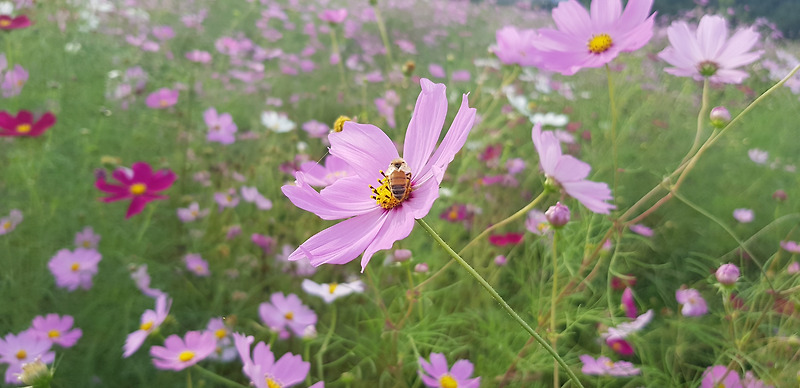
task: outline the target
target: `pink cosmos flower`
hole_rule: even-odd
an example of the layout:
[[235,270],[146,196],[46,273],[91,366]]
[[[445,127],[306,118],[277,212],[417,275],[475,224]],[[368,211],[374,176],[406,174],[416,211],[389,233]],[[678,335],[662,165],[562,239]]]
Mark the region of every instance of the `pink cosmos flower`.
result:
[[508,65],[517,64],[521,66],[539,66],[542,62],[542,54],[534,44],[540,39],[535,29],[518,29],[513,26],[506,26],[496,31],[496,37],[497,45],[491,49],[501,62]]
[[96,249],[102,236],[94,233],[92,226],[87,226],[80,232],[76,234],[74,242],[77,247],[81,248],[92,249]]
[[170,107],[175,105],[178,102],[179,92],[177,89],[162,88],[152,93],[146,98],[146,105],[151,108],[156,109],[162,109]]
[[55,358],[55,353],[50,351],[51,345],[51,341],[37,338],[31,331],[24,331],[17,335],[11,334],[7,334],[4,338],[0,339],[0,363],[7,363],[9,365],[5,373],[5,382],[9,384],[18,385],[20,382],[17,377],[22,371],[22,365],[39,359],[43,363],[48,364],[53,362]]
[[101,176],[97,178],[95,185],[98,189],[112,195],[100,199],[107,203],[127,199],[131,199],[125,218],[127,219],[141,212],[147,203],[154,200],[168,198],[155,193],[168,189],[174,183],[176,176],[171,170],[167,169],[160,170],[154,173],[151,166],[144,162],[137,162],[132,165],[131,169],[123,168],[116,169],[111,176],[121,183],[121,185],[113,185],[106,182],[105,177]]
[[696,31],[692,30],[685,21],[674,21],[667,30],[671,46],[659,53],[659,57],[674,67],[665,68],[666,73],[683,77],[692,77],[697,80],[708,78],[711,82],[739,84],[748,76],[747,72],[735,69],[755,61],[763,54],[762,50],[749,52],[759,40],[759,35],[753,28],[741,29],[728,39],[728,30],[725,18],[714,15],[704,15],[700,21]]
[[786,240],[787,241],[781,241],[780,244],[781,248],[787,251],[788,252],[793,253],[795,254],[800,253],[800,243],[794,241],[790,241]]
[[216,348],[216,339],[213,332],[188,331],[184,336],[185,340],[176,335],[172,335],[166,338],[164,342],[164,346],[153,346],[150,350],[150,354],[153,358],[153,363],[157,368],[162,369],[179,371],[195,364],[212,354]]
[[100,253],[93,249],[78,248],[73,251],[66,249],[61,250],[48,262],[48,267],[55,278],[57,287],[65,288],[69,291],[74,291],[79,287],[87,290],[91,288],[92,284],[92,279],[98,270],[97,266],[102,257]]
[[315,161],[308,161],[300,165],[300,171],[304,173],[305,182],[311,186],[326,187],[331,185],[341,178],[355,176],[356,172],[346,161],[330,154],[325,160],[324,166]]
[[0,89],[2,89],[3,97],[7,98],[15,96],[20,94],[23,87],[29,78],[29,74],[21,65],[17,64],[14,68],[6,73],[3,81],[0,85]]
[[768,161],[769,154],[767,151],[755,148],[748,150],[748,156],[750,160],[757,164],[762,165],[766,165]]
[[30,331],[36,338],[46,340],[65,348],[73,347],[82,335],[82,330],[78,328],[73,328],[74,320],[72,316],[66,315],[61,317],[57,314],[49,314],[45,316],[38,316],[33,319]]
[[636,368],[629,362],[624,361],[612,362],[608,357],[602,356],[596,359],[588,355],[582,355],[579,357],[583,364],[581,371],[587,375],[594,375],[627,376],[631,376],[640,374],[640,370]]
[[625,356],[630,356],[634,354],[634,349],[632,345],[626,340],[621,338],[615,337],[607,337],[606,340],[606,344],[616,353]]
[[[319,193],[309,186],[302,171],[296,173],[297,184],[282,186],[282,192],[297,206],[327,220],[347,219],[313,236],[290,255],[289,260],[309,259],[312,265],[331,264],[343,264],[351,261],[363,252],[361,263],[362,273],[375,251],[391,248],[394,242],[408,236],[416,219],[425,217],[439,194],[439,185],[443,179],[446,168],[463,145],[475,119],[475,109],[468,106],[467,96],[463,95],[461,106],[450,128],[439,147],[433,152],[447,113],[447,101],[444,84],[435,84],[426,79],[421,79],[422,91],[419,96],[405,137],[404,158],[397,168],[407,168],[411,174],[408,191],[399,200],[392,192],[388,180],[381,172],[388,169],[391,162],[399,158],[395,144],[376,126],[347,121],[342,132],[329,134],[330,153],[344,160],[356,172],[355,176],[340,179]],[[379,186],[370,189],[377,181]]]
[[738,222],[743,223],[751,223],[754,219],[754,213],[752,209],[742,208],[733,210],[733,216]]
[[187,270],[188,270],[198,276],[202,277],[206,277],[210,275],[210,272],[208,266],[208,262],[201,257],[200,255],[196,254],[187,254],[184,258]]
[[629,226],[629,229],[633,232],[642,236],[647,237],[653,237],[654,233],[653,229],[641,224],[634,224]]
[[701,316],[707,313],[708,309],[705,301],[699,292],[694,289],[680,289],[676,291],[676,299],[678,303],[683,305],[681,312],[683,316]]
[[420,356],[418,361],[422,369],[418,373],[424,384],[429,387],[442,388],[458,387],[459,388],[479,388],[481,377],[470,378],[473,372],[474,366],[470,361],[461,359],[456,361],[451,368],[449,368],[445,357],[442,353],[430,353],[430,363]]
[[18,224],[22,222],[23,218],[23,215],[21,211],[17,209],[13,209],[15,210],[11,210],[9,216],[0,218],[0,235],[6,234],[14,230]]
[[800,262],[794,261],[787,266],[787,273],[790,274],[795,274],[799,272],[800,272]]
[[429,65],[428,70],[432,77],[437,78],[444,78],[446,77],[446,73],[444,69],[441,65],[433,63]]
[[162,26],[157,26],[153,27],[152,32],[153,36],[162,41],[170,40],[170,39],[174,38],[175,34],[174,30],[169,26],[166,25]]
[[303,304],[297,295],[293,294],[286,296],[281,292],[271,294],[270,301],[259,304],[259,314],[263,322],[271,329],[275,331],[280,331],[284,330],[288,327],[297,337],[303,337],[307,327],[316,325],[317,320],[317,316],[312,310]]
[[633,296],[631,287],[626,287],[623,293],[621,298],[623,309],[625,313],[628,318],[634,319],[638,316],[638,312]]
[[648,311],[640,315],[630,322],[625,322],[613,327],[608,328],[608,331],[600,334],[601,337],[607,340],[615,338],[622,339],[626,338],[631,334],[641,330],[653,319],[653,310],[648,310]]
[[206,331],[213,333],[217,342],[215,350],[208,358],[224,362],[229,362],[236,358],[237,352],[234,346],[230,330],[226,324],[224,318],[220,317],[210,319],[208,325],[207,323]]
[[0,137],[10,136],[8,137],[17,136],[35,137],[39,136],[56,123],[56,118],[52,113],[47,112],[41,116],[38,120],[34,120],[34,116],[31,112],[24,110],[20,110],[15,117],[4,111],[0,111]]
[[317,16],[322,20],[330,23],[337,24],[342,23],[347,17],[347,9],[344,8],[340,9],[326,9]]
[[240,198],[236,195],[236,191],[234,189],[230,189],[227,193],[225,192],[218,192],[214,194],[214,198],[218,205],[219,211],[221,212],[223,208],[232,208],[237,206],[240,200]]
[[8,15],[0,15],[0,30],[7,30],[20,29],[25,28],[31,25],[30,21],[26,15],[21,15],[14,18]]
[[310,137],[315,138],[325,138],[330,131],[330,127],[326,124],[315,120],[311,120],[305,123],[300,127],[307,132]]
[[530,232],[540,236],[551,230],[550,225],[544,212],[534,209],[529,212],[525,223],[526,229]]
[[654,14],[648,16],[654,0],[630,0],[623,11],[621,0],[592,0],[589,13],[577,0],[570,0],[560,3],[552,12],[552,16],[558,29],[540,29],[542,54],[542,62],[546,68],[569,76],[584,68],[593,68],[600,67],[610,62],[622,52],[631,52],[639,49],[649,42],[653,34]]
[[209,52],[200,50],[193,50],[186,53],[185,56],[189,61],[200,63],[207,64],[211,62],[212,56]]
[[310,369],[310,363],[303,361],[301,356],[287,353],[276,361],[270,347],[263,342],[259,342],[254,348],[251,355],[250,345],[254,342],[254,338],[234,332],[233,337],[236,348],[243,363],[243,371],[250,379],[256,388],[270,388],[277,387],[286,388],[294,386],[304,381]]
[[703,378],[700,387],[703,388],[715,388],[719,387],[734,388],[739,388],[743,387],[739,374],[736,371],[728,369],[725,365],[717,365],[708,367],[703,374]]
[[125,343],[123,347],[124,351],[123,356],[125,359],[135,353],[141,346],[149,335],[159,328],[168,315],[172,301],[165,293],[157,297],[155,311],[148,309],[141,316],[139,329],[128,335]]
[[183,222],[190,222],[206,216],[209,214],[210,209],[206,209],[200,210],[198,202],[192,202],[188,208],[181,208],[177,209],[177,214],[179,219]]
[[229,113],[218,114],[215,108],[212,107],[205,111],[203,115],[205,123],[208,126],[207,141],[212,142],[218,142],[227,145],[235,142],[235,134],[238,129],[231,116]]
[[143,264],[135,268],[131,274],[131,278],[135,281],[137,288],[145,295],[152,298],[158,298],[163,295],[166,295],[162,290],[150,288],[151,279],[147,271],[147,265]]
[[256,233],[251,235],[251,241],[262,249],[264,255],[268,255],[271,251],[275,243],[274,239],[268,236]]
[[258,209],[263,210],[268,210],[272,208],[272,202],[259,193],[257,187],[252,187],[242,186],[240,190],[243,199],[247,202],[251,203],[255,203]]
[[594,182],[585,179],[591,170],[590,165],[577,159],[570,155],[563,155],[560,142],[551,131],[541,131],[542,123],[536,123],[532,131],[532,139],[540,159],[540,165],[548,180],[552,180],[568,195],[576,199],[593,212],[601,214],[609,214],[610,209],[617,208],[613,205],[605,202],[613,199],[611,191],[606,183]]

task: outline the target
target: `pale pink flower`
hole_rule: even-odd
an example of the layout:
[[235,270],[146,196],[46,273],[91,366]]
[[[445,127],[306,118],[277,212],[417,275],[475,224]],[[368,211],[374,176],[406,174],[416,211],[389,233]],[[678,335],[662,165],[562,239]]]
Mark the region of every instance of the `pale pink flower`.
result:
[[153,358],[153,363],[157,368],[178,371],[193,365],[211,355],[216,350],[216,338],[212,332],[189,331],[184,336],[185,340],[176,335],[172,335],[166,338],[164,342],[164,346],[153,346],[150,350],[150,354]]
[[147,265],[143,264],[135,268],[131,273],[131,277],[135,282],[138,289],[145,295],[152,298],[157,298],[166,293],[158,289],[154,289],[150,287],[151,278],[147,272]]
[[330,23],[337,24],[342,23],[346,19],[348,14],[347,9],[343,8],[339,9],[326,9],[317,16],[322,20]]
[[708,367],[703,374],[703,378],[700,387],[703,388],[716,388],[720,387],[731,388],[742,388],[743,386],[739,375],[737,371],[728,369],[725,365],[717,365]]
[[676,291],[676,299],[678,303],[682,305],[681,313],[685,316],[701,316],[707,313],[708,310],[706,302],[698,291],[694,289],[680,289]]
[[751,223],[754,219],[754,213],[752,209],[742,208],[733,210],[733,216],[738,222],[743,223]]
[[800,253],[800,243],[793,241],[785,240],[787,241],[781,241],[780,244],[781,248],[787,251],[788,252],[796,254]]
[[0,89],[2,89],[3,97],[8,98],[21,94],[22,89],[29,77],[29,73],[21,65],[17,64],[14,68],[6,72],[3,82],[0,85]]
[[11,210],[9,216],[0,218],[0,235],[6,234],[14,230],[19,223],[23,220],[23,213],[19,210],[15,209]]
[[274,331],[281,331],[288,328],[298,337],[303,337],[307,327],[316,325],[317,320],[317,316],[312,310],[303,304],[297,295],[293,294],[286,296],[281,292],[271,294],[270,301],[259,304],[259,315],[265,324]]
[[209,214],[210,209],[206,209],[200,210],[198,202],[192,202],[188,208],[177,208],[177,214],[179,218],[182,222],[190,222],[206,216]]
[[[475,109],[468,107],[467,95],[463,95],[461,106],[449,130],[439,147],[434,152],[447,112],[447,101],[444,84],[435,84],[426,79],[421,79],[422,91],[417,101],[405,139],[404,161],[411,173],[410,184],[411,193],[399,200],[392,194],[387,180],[382,174],[399,155],[393,142],[376,126],[346,121],[343,131],[330,134],[330,153],[344,160],[355,171],[357,175],[340,179],[320,192],[315,191],[306,181],[305,173],[296,172],[296,185],[284,185],[281,190],[297,206],[327,220],[347,219],[313,236],[290,255],[289,260],[309,259],[312,265],[331,264],[342,264],[352,261],[363,252],[361,263],[363,271],[374,253],[380,250],[391,248],[394,242],[409,236],[416,219],[426,216],[439,193],[439,185],[444,177],[446,168],[463,145],[475,119]],[[371,189],[376,183],[378,188]]]
[[46,364],[52,363],[55,358],[55,352],[49,351],[52,345],[51,341],[37,338],[31,331],[24,331],[17,335],[11,334],[7,334],[4,338],[0,339],[0,363],[7,363],[8,367],[5,373],[5,382],[9,384],[18,385],[20,382],[17,377],[22,371],[22,365],[34,361],[38,359]]
[[768,152],[760,149],[755,148],[748,151],[748,156],[750,160],[757,164],[762,165],[767,165],[769,155]]
[[259,342],[252,351],[252,359],[250,346],[254,341],[253,336],[245,336],[238,333],[233,334],[235,346],[243,364],[243,372],[251,381],[256,388],[271,388],[275,387],[286,388],[302,383],[305,379],[310,369],[310,363],[302,360],[302,356],[286,353],[276,361],[270,347],[263,342]]
[[167,88],[162,88],[150,94],[146,99],[146,105],[151,108],[158,109],[162,109],[167,108],[173,106],[178,102],[179,92],[178,90],[169,89]]
[[440,353],[430,353],[430,363],[420,356],[418,361],[422,370],[418,370],[418,373],[423,382],[427,387],[440,388],[448,388],[452,387],[465,388],[479,388],[481,377],[471,378],[474,368],[473,364],[468,360],[460,359],[453,364],[452,368],[448,367],[447,361],[444,355]]
[[94,233],[92,226],[87,226],[80,232],[76,234],[74,242],[77,247],[89,249],[96,249],[102,236]]
[[135,353],[141,346],[149,335],[159,328],[168,315],[172,301],[165,293],[157,297],[155,311],[148,309],[141,316],[139,329],[128,335],[125,343],[123,347],[124,351],[123,356],[125,359]]
[[65,288],[69,291],[74,291],[79,287],[87,290],[92,287],[92,278],[98,271],[98,264],[102,257],[100,253],[93,249],[78,248],[73,251],[66,249],[61,250],[48,262],[48,267],[55,278],[57,287]]
[[200,50],[193,50],[186,53],[185,56],[189,61],[200,63],[207,64],[211,62],[212,56],[209,52]]
[[82,335],[82,330],[78,328],[73,328],[74,320],[72,316],[66,315],[62,317],[57,314],[49,314],[45,316],[38,316],[33,319],[30,331],[36,338],[46,340],[65,348],[73,347]]
[[223,362],[229,362],[236,358],[237,352],[233,342],[232,336],[228,326],[226,325],[224,317],[210,318],[208,325],[207,323],[206,331],[213,333],[217,341],[215,351],[208,357],[211,359]]
[[203,259],[199,254],[187,254],[184,258],[187,270],[188,270],[198,276],[202,277],[206,277],[210,275],[209,266],[207,261]]
[[364,285],[362,281],[358,280],[352,282],[339,284],[334,282],[329,284],[325,283],[319,284],[309,279],[304,279],[301,285],[302,289],[309,294],[321,297],[325,303],[329,304],[341,297],[355,293],[362,293],[364,290]]
[[579,357],[583,364],[581,371],[587,375],[606,375],[623,377],[621,376],[631,376],[640,374],[640,370],[636,368],[629,362],[624,361],[612,362],[608,357],[602,356],[596,359],[588,355],[582,355]]
[[218,114],[215,108],[212,107],[205,111],[203,115],[206,124],[208,128],[206,139],[210,142],[218,142],[225,145],[231,144],[235,142],[235,134],[237,131],[237,126],[233,121],[232,116],[228,113]]
[[653,229],[641,224],[634,224],[629,226],[629,229],[633,232],[637,234],[641,235],[645,237],[651,237],[655,234],[654,233]]

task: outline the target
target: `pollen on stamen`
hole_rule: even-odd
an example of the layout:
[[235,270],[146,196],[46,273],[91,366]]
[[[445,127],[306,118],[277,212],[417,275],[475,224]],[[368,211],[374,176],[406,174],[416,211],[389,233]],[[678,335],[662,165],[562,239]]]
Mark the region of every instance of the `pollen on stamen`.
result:
[[592,37],[589,41],[587,45],[590,52],[595,54],[599,54],[604,52],[608,50],[613,45],[613,41],[610,35],[603,33],[602,34],[594,35]]

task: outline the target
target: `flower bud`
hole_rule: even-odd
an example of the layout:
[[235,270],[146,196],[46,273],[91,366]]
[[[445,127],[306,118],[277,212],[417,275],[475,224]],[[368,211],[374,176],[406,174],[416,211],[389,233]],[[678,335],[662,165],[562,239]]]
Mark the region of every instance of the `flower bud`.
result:
[[412,257],[412,253],[410,250],[406,249],[398,249],[394,251],[394,261],[399,262],[403,262],[408,260]]
[[49,384],[53,377],[52,370],[48,369],[47,365],[37,358],[37,359],[31,362],[23,364],[21,368],[22,369],[22,373],[18,375],[19,381],[25,384],[28,384],[35,387],[49,387]]
[[429,266],[425,263],[419,263],[414,267],[415,272],[421,273],[425,273],[429,271]]
[[503,255],[499,255],[495,257],[494,262],[497,266],[505,266],[507,263],[507,258]]
[[734,285],[740,276],[740,272],[737,266],[733,264],[729,263],[720,266],[717,270],[715,274],[718,281],[720,283],[723,285],[728,286]]
[[731,116],[729,111],[725,107],[719,106],[712,109],[709,116],[711,125],[716,128],[722,128],[726,126],[731,120]]
[[409,60],[402,67],[402,71],[405,76],[410,77],[413,73],[416,67],[415,61]]
[[548,221],[553,227],[557,229],[562,227],[569,222],[570,218],[570,211],[567,206],[557,202],[557,204],[549,208],[545,213],[545,215]]
[[788,197],[785,191],[781,189],[778,189],[773,193],[772,198],[777,201],[780,202],[786,201]]

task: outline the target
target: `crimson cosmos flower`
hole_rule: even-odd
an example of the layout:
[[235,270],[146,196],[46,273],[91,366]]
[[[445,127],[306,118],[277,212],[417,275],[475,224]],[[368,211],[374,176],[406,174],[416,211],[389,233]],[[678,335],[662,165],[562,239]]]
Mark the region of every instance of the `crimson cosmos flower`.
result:
[[55,124],[56,120],[55,116],[48,111],[37,120],[34,120],[33,113],[23,110],[18,112],[15,117],[4,111],[0,111],[0,137],[24,136],[31,137],[35,137],[39,136]]
[[7,30],[20,29],[25,28],[31,25],[30,21],[26,15],[21,15],[13,18],[8,15],[0,15],[0,30]]
[[132,199],[126,215],[126,219],[141,212],[146,204],[151,201],[158,199],[166,199],[167,197],[155,193],[168,189],[176,179],[176,175],[170,170],[160,170],[154,173],[150,165],[143,162],[137,162],[133,164],[131,169],[123,168],[119,168],[113,172],[112,176],[122,185],[115,185],[107,183],[104,177],[98,177],[94,185],[100,190],[113,195],[100,199],[105,202],[111,202],[126,199]]

